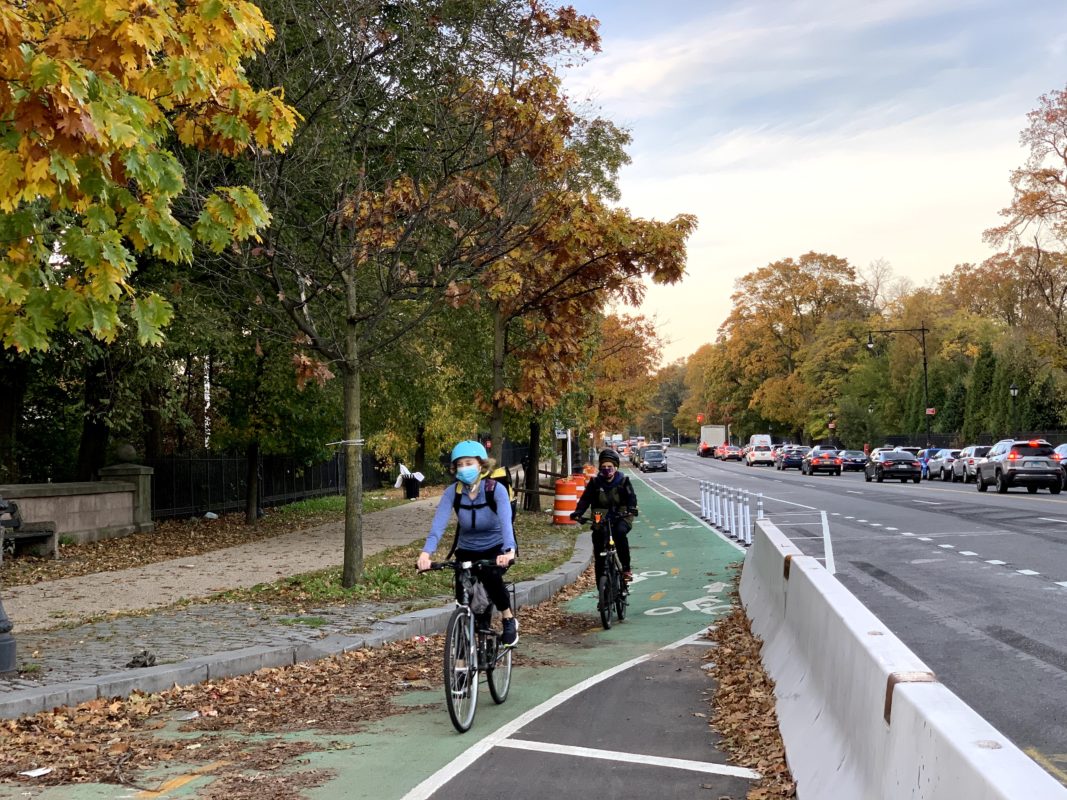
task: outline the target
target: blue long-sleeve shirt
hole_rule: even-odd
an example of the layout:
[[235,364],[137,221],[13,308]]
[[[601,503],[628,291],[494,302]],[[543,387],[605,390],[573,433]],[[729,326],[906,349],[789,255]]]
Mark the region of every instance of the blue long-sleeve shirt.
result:
[[[494,497],[499,514],[485,503],[485,479],[479,482],[477,497],[472,499],[466,490],[462,490],[460,505],[457,515],[459,523],[458,548],[479,551],[489,550],[502,545],[505,551],[515,549],[515,540],[510,511],[510,500],[507,489],[502,483],[496,482]],[[455,483],[443,493],[431,524],[431,528],[423,548],[423,552],[434,553],[450,522],[456,493]]]

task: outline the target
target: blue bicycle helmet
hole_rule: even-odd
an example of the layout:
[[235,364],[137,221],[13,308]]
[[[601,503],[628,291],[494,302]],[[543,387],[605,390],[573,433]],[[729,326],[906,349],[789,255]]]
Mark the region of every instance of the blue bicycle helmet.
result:
[[465,440],[456,444],[451,453],[451,462],[454,463],[458,459],[462,457],[475,457],[484,461],[488,460],[488,455],[484,446],[479,442],[471,440]]

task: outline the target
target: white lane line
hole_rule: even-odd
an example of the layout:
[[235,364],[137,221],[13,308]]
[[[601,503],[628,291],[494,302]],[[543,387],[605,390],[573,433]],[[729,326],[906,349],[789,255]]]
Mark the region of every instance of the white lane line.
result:
[[977,556],[978,554],[972,551],[959,551],[959,554],[965,556]]
[[870,523],[871,527],[875,527],[878,528],[883,527],[883,525],[879,523]]
[[856,521],[860,523],[865,523],[868,521],[865,519],[857,519]]
[[853,516],[845,516],[845,519],[848,520],[853,520],[856,518]]
[[933,541],[931,538],[927,537],[918,537],[919,542],[920,541],[927,542]]
[[825,565],[829,573],[832,575],[836,574],[836,567],[834,559],[829,526],[825,510],[822,514],[824,552],[825,558]]
[[1053,518],[1049,518],[1039,517],[1038,519],[1040,520],[1054,522],[1067,524],[1067,520]]
[[649,653],[637,657],[592,676],[568,688],[522,714],[489,734],[410,790],[401,800],[427,800],[439,789],[457,776],[488,752],[528,724],[588,689],[651,658],[655,653]]
[[1001,560],[997,560],[993,559],[995,560],[988,560],[984,563],[987,563],[993,565],[1005,565],[1007,562]]
[[847,493],[858,494],[856,495],[861,495],[864,493],[860,491],[850,490],[846,490]]
[[638,478],[652,490],[668,501],[673,502],[680,510],[689,515],[703,527],[711,531],[723,541],[731,545],[737,550],[741,552],[745,552],[745,547],[732,540],[702,520],[697,516],[683,507],[675,500],[666,496],[664,492],[668,492],[699,507],[699,502],[693,500],[673,490],[666,487],[660,487],[664,490],[661,492],[652,481],[646,478]]
[[898,529],[899,528],[888,526],[885,529],[888,531],[897,531]]
[[941,505],[944,503],[939,502],[929,501],[917,500],[913,500],[913,502],[922,504],[933,505]]
[[1062,587],[1067,588],[1067,581],[1063,581],[1061,582],[1056,582],[1056,585],[1058,585]]
[[1040,573],[1036,571],[1028,569],[1022,569],[1020,570],[1016,570],[1016,572],[1023,575],[1032,576],[1040,575]]
[[666,646],[660,649],[669,650],[677,649],[685,646],[698,645],[702,645],[712,647],[717,646],[717,642],[707,638],[708,629],[704,629]]
[[831,512],[831,516],[841,516],[839,512]]
[[903,536],[910,537],[914,537],[915,535],[914,533],[910,532],[902,532],[901,535]]
[[942,544],[938,547],[945,549],[955,549],[954,545],[948,544]]
[[754,780],[759,778],[759,774],[751,770],[731,765],[654,756],[622,753],[605,750],[524,740],[511,739],[498,743],[501,747],[572,756],[680,769],[711,774],[724,775]]

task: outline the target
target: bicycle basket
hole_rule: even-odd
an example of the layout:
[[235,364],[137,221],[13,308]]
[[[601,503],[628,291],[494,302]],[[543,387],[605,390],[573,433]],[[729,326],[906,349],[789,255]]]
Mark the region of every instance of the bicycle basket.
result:
[[473,581],[472,585],[469,589],[469,606],[472,612],[476,614],[481,614],[491,607],[490,601],[486,591],[483,585],[480,581]]

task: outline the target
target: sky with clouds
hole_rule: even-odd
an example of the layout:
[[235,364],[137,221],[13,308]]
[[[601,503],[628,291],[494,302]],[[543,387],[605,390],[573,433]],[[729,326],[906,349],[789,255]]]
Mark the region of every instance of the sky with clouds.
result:
[[857,268],[885,258],[897,274],[922,285],[965,261],[979,261],[993,254],[980,235],[999,221],[998,211],[1010,201],[1009,173],[1025,159],[1017,137],[1040,94],[1067,87],[1067,3],[1061,0],[677,0],[567,0],[601,21],[602,51],[566,77],[567,90],[575,101],[590,101],[602,114],[632,130],[631,163],[621,174],[622,203],[637,215],[665,219],[684,212],[697,214],[701,225],[690,241],[687,278],[675,287],[650,287],[642,311],[659,319],[665,362],[685,357],[714,338],[729,309],[735,280],[766,263],[814,250],[846,257]]

